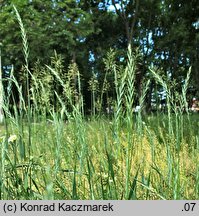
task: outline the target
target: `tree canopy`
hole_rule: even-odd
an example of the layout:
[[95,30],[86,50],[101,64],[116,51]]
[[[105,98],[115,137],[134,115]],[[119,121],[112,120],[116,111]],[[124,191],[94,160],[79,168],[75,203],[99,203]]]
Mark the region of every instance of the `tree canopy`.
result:
[[[12,6],[15,5],[20,15],[27,33],[29,48],[29,56],[30,70],[33,70],[35,63],[39,61],[43,65],[52,63],[52,58],[55,53],[61,55],[63,67],[68,68],[72,61],[78,66],[83,82],[83,92],[87,99],[87,104],[89,104],[89,82],[95,74],[99,85],[98,88],[102,88],[105,75],[106,77],[104,59],[108,51],[112,48],[116,51],[116,60],[121,66],[126,56],[126,51],[129,44],[133,50],[139,49],[142,56],[139,60],[139,65],[136,77],[136,84],[138,92],[138,98],[142,81],[147,78],[151,79],[146,68],[150,66],[155,66],[163,71],[163,75],[169,77],[170,80],[176,82],[176,86],[181,85],[185,79],[189,67],[192,66],[191,83],[189,91],[190,97],[199,97],[199,78],[198,74],[199,62],[199,6],[196,0],[184,1],[186,0],[129,0],[127,1],[119,0],[50,0],[46,1],[36,0],[0,0],[0,41],[3,45],[2,48],[2,61],[4,68],[10,65],[14,65],[16,78],[20,80],[23,76],[23,71],[21,67],[24,63],[24,59],[22,49],[22,43],[20,29]],[[152,93],[155,88],[153,80],[150,85],[151,92],[148,96],[148,103],[151,104]],[[114,94],[113,90],[110,87],[108,91],[112,96]],[[110,86],[112,81],[111,74],[108,78]],[[68,70],[62,70],[63,76]]]

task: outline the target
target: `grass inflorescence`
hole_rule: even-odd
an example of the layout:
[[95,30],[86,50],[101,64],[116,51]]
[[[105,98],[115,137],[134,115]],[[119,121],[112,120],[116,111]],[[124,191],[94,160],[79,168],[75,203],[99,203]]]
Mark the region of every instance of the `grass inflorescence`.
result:
[[[149,71],[155,80],[164,88],[167,99],[167,114],[147,115],[143,114],[145,99],[150,81],[145,83],[139,102],[140,109],[137,114],[133,112],[135,93],[135,79],[137,56],[129,46],[126,66],[121,68],[114,62],[112,50],[110,61],[105,61],[107,70],[114,75],[114,81],[116,97],[113,114],[110,118],[100,115],[98,117],[86,118],[84,114],[84,99],[81,92],[81,77],[77,66],[73,61],[68,69],[68,73],[63,73],[61,57],[56,54],[51,65],[42,66],[37,62],[31,73],[28,67],[28,46],[25,31],[19,14],[15,8],[16,15],[19,22],[22,34],[26,68],[30,82],[28,104],[24,96],[22,87],[13,74],[9,79],[10,84],[15,85],[19,95],[20,107],[17,103],[13,104],[13,112],[9,108],[9,100],[5,100],[4,111],[5,115],[4,124],[0,128],[0,145],[1,149],[0,160],[1,167],[0,178],[0,193],[1,199],[89,199],[117,200],[122,199],[199,199],[199,171],[198,160],[199,146],[198,123],[199,115],[189,115],[186,99],[190,70],[182,88],[182,95],[177,107],[175,95],[167,83],[152,67]],[[106,73],[100,96],[100,114],[102,111],[102,99],[105,92]],[[91,115],[95,115],[95,90],[93,87],[93,111]],[[61,90],[52,87],[56,82],[60,84]],[[12,92],[9,92],[9,97],[12,98]]]

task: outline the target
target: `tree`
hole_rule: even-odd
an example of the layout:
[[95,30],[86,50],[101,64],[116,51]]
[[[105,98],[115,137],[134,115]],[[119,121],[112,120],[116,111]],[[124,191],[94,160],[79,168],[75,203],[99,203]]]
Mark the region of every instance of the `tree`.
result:
[[[83,83],[83,92],[89,102],[88,84],[94,71],[99,83],[99,89],[102,89],[104,79],[106,74],[103,59],[110,48],[115,48],[117,55],[116,54],[117,61],[124,65],[126,54],[127,46],[131,45],[134,51],[138,46],[143,57],[139,59],[139,64],[137,70],[135,86],[137,90],[137,99],[139,98],[142,90],[142,84],[145,79],[151,79],[147,70],[148,66],[153,65],[158,67],[164,71],[171,81],[176,81],[179,87],[183,83],[188,67],[192,65],[192,94],[197,94],[198,90],[198,52],[198,5],[196,0],[186,1],[162,0],[164,1],[152,0],[130,0],[126,1],[120,0],[92,0],[88,1],[84,0],[79,1],[73,0],[54,0],[46,1],[36,0],[32,1],[28,0],[1,0],[0,9],[0,39],[4,46],[3,58],[5,65],[15,64],[15,75],[17,79],[23,81],[23,71],[21,67],[24,63],[20,30],[13,13],[12,4],[15,4],[22,18],[27,34],[29,45],[29,63],[31,71],[35,62],[39,60],[41,64],[50,64],[55,51],[62,55],[64,67],[67,68],[71,61],[78,65]],[[148,101],[149,107],[155,87],[154,80],[151,80],[150,89],[148,96]],[[114,90],[112,87],[108,93],[114,95]],[[77,80],[74,75],[74,86]],[[63,70],[62,73],[67,73],[67,70]],[[113,80],[111,76],[107,79]]]
[[195,93],[199,90],[197,82],[198,80],[198,71],[197,67],[198,57],[198,30],[193,24],[197,22],[198,18],[199,9],[197,1],[194,0],[190,1],[178,1],[166,0],[161,2],[160,7],[161,13],[158,17],[158,21],[157,25],[153,30],[153,40],[154,44],[153,55],[154,63],[158,65],[163,68],[167,75],[169,75],[171,80],[175,80],[179,87],[180,87],[184,80],[189,67],[192,66],[192,82]]
[[[23,70],[21,66],[24,64],[24,61],[22,49],[22,43],[19,26],[13,13],[13,9],[12,5],[14,3],[22,19],[27,35],[29,46],[29,59],[30,71],[38,59],[43,64],[48,64],[51,62],[51,58],[54,54],[55,49],[60,55],[61,53],[64,60],[64,66],[67,68],[71,60],[75,63],[78,62],[84,62],[80,59],[85,57],[84,53],[86,48],[82,46],[87,36],[93,32],[93,26],[91,16],[91,14],[81,8],[83,4],[81,1],[72,0],[58,1],[46,1],[44,2],[40,0],[30,1],[26,0],[20,1],[15,0],[11,1],[3,1],[0,7],[0,29],[1,27],[0,37],[5,45],[4,59],[5,65],[9,65],[13,64],[15,68],[15,77],[19,80],[21,84],[25,82],[25,78]],[[10,34],[11,30],[13,34]]]
[[136,23],[138,18],[140,7],[139,9],[140,3],[140,1],[138,0],[120,1],[112,0],[112,3],[114,7],[116,12],[122,21],[125,29],[126,34],[127,46],[130,45],[132,45],[132,42],[136,25]]

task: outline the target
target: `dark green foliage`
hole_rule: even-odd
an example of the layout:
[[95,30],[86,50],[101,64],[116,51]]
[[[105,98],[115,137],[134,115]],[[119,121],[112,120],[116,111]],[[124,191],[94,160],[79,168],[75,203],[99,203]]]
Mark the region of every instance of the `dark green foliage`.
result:
[[[0,0],[0,41],[3,45],[2,50],[2,61],[4,66],[14,65],[14,74],[16,78],[22,84],[22,89],[26,92],[24,85],[26,75],[26,71],[22,65],[26,64],[22,51],[23,47],[20,33],[20,29],[14,14],[13,3],[19,12],[27,34],[29,53],[29,68],[32,73],[34,69],[35,62],[39,61],[41,65],[50,64],[55,51],[62,56],[62,66],[66,69],[61,72],[65,73],[71,61],[77,63],[82,79],[82,93],[85,97],[85,106],[87,110],[91,109],[91,99],[92,95],[89,91],[89,82],[92,78],[93,74],[97,74],[97,79],[99,86],[99,91],[103,90],[105,76],[109,83],[110,89],[108,93],[111,97],[115,96],[112,90],[113,74],[106,77],[105,67],[103,60],[110,47],[116,50],[116,59],[122,66],[126,57],[126,49],[128,44],[132,44],[133,50],[139,46],[142,57],[139,63],[136,75],[135,82],[137,98],[139,98],[142,90],[142,83],[147,79],[151,79],[149,90],[147,94],[147,109],[151,111],[151,103],[155,93],[160,93],[161,89],[151,77],[147,70],[148,65],[156,65],[159,69],[163,69],[163,75],[167,76],[171,82],[176,82],[177,92],[185,79],[188,68],[192,65],[191,84],[188,90],[188,97],[199,97],[198,76],[198,48],[199,41],[198,32],[198,19],[199,9],[197,0],[185,1],[187,0],[179,1],[168,0],[160,1],[156,0],[104,1],[100,0],[94,1],[77,1],[73,0],[53,1],[45,1],[37,0],[31,1],[25,0],[21,1],[15,0]],[[18,98],[15,87],[12,88],[17,103]],[[103,95],[103,106],[107,104],[107,97]],[[48,73],[48,70],[42,70],[42,73]],[[156,102],[161,99],[156,97]]]

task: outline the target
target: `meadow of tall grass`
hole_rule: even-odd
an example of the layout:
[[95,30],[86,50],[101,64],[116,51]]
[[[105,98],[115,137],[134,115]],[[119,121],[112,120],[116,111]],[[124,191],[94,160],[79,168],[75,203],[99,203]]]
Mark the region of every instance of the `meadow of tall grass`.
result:
[[[102,115],[92,115],[88,118],[84,114],[84,99],[81,93],[81,78],[76,65],[72,64],[67,78],[63,79],[60,75],[59,61],[55,62],[54,67],[48,66],[41,70],[41,74],[47,71],[56,78],[57,82],[61,85],[64,93],[64,99],[55,89],[54,93],[59,104],[59,110],[49,102],[49,79],[42,80],[29,70],[28,59],[28,47],[25,30],[18,11],[14,8],[21,29],[23,42],[23,49],[25,60],[24,71],[27,77],[28,101],[26,102],[20,85],[15,78],[13,70],[8,81],[10,85],[14,85],[18,91],[20,100],[20,106],[14,103],[12,113],[9,108],[9,100],[12,96],[11,90],[4,100],[4,121],[0,128],[0,163],[1,167],[0,174],[0,200],[19,199],[56,199],[60,200],[67,199],[112,200],[133,199],[146,200],[165,199],[169,200],[174,199],[199,199],[199,135],[198,131],[199,123],[199,115],[189,114],[186,96],[190,75],[189,71],[182,87],[182,93],[178,102],[178,107],[175,103],[176,99],[175,94],[164,79],[152,67],[149,71],[155,80],[164,88],[167,98],[167,112],[163,114],[147,115],[142,112],[147,91],[149,84],[149,80],[144,84],[143,91],[139,101],[140,109],[136,115],[133,111],[135,94],[135,77],[137,56],[129,47],[127,62],[125,68],[120,69],[113,60],[106,61],[106,68],[114,74],[114,81],[116,96],[113,115],[109,117]],[[72,72],[77,77],[78,87],[74,91]]]

